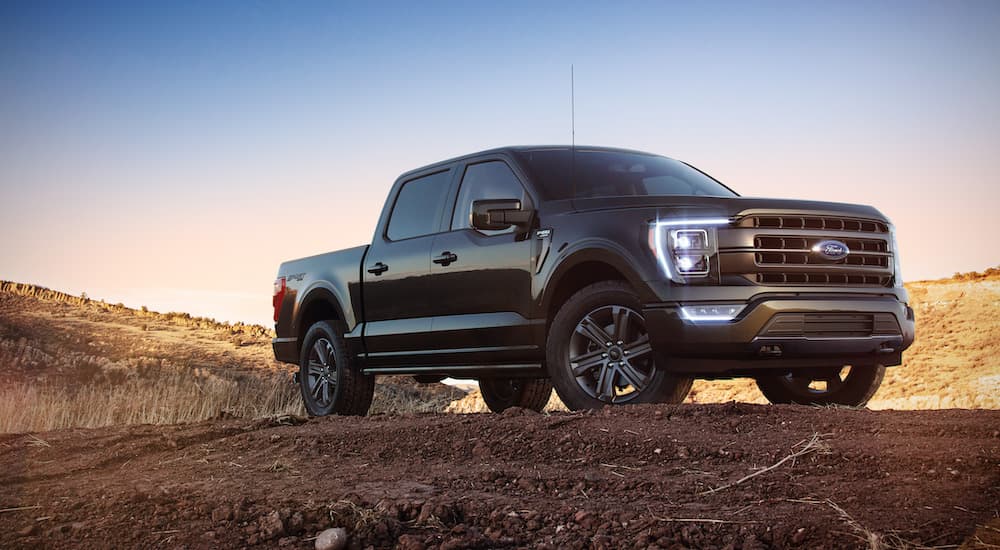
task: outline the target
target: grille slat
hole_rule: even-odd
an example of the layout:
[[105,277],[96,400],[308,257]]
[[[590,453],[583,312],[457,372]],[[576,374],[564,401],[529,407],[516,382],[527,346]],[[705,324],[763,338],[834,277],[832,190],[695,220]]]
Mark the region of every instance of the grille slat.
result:
[[800,229],[846,231],[870,233],[889,233],[888,224],[880,221],[829,216],[766,215],[755,215],[744,218],[741,222],[741,227],[788,229]]

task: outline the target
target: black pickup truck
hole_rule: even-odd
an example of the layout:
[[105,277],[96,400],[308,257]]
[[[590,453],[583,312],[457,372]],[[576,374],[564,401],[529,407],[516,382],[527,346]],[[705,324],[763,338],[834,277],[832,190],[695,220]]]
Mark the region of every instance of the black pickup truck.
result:
[[[452,377],[478,379],[485,402],[494,412],[513,406],[542,410],[554,389],[571,410],[614,404],[683,401],[695,378],[753,377],[771,403],[864,405],[880,385],[886,366],[898,365],[914,337],[914,316],[903,288],[893,227],[885,216],[870,206],[797,200],[744,198],[693,166],[663,156],[612,148],[552,146],[498,148],[440,162],[401,175],[390,190],[371,244],[283,263],[274,285],[275,355],[281,361],[298,364],[302,396],[310,414],[365,414],[371,404],[375,375],[410,375],[425,383]],[[335,207],[325,221],[336,232]]]

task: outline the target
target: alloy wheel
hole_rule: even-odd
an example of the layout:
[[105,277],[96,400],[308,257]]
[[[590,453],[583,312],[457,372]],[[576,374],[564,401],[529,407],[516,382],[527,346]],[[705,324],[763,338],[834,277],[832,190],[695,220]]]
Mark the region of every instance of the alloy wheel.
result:
[[315,403],[320,407],[324,408],[331,405],[335,397],[337,385],[337,367],[332,343],[327,338],[319,338],[314,344],[310,352],[308,363],[308,390]]
[[655,373],[652,350],[643,317],[635,311],[625,306],[609,305],[592,310],[579,321],[569,343],[569,365],[578,384],[588,395],[605,403],[618,404],[636,399],[650,383]]

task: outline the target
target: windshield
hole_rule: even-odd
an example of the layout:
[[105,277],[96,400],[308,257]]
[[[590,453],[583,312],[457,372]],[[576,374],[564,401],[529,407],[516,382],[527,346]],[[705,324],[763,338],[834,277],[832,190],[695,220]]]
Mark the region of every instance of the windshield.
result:
[[568,148],[520,151],[516,153],[545,199],[554,200],[574,198],[574,186],[576,198],[635,196],[680,195],[734,197],[738,195],[711,177],[679,161],[649,154],[599,150],[576,149],[575,154]]

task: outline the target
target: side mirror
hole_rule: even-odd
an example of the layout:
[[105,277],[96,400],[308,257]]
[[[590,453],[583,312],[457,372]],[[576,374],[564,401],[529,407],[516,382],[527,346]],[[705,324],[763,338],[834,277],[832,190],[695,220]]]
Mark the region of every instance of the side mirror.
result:
[[516,199],[473,200],[472,209],[472,224],[474,228],[489,231],[506,229],[514,225],[525,227],[531,223],[534,213],[531,209],[522,210],[521,201]]

